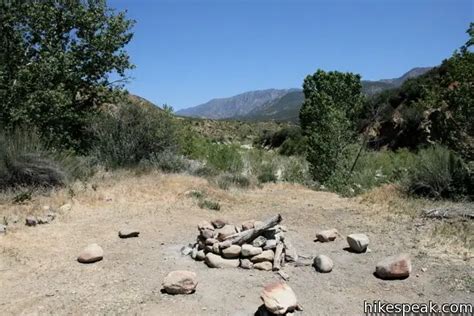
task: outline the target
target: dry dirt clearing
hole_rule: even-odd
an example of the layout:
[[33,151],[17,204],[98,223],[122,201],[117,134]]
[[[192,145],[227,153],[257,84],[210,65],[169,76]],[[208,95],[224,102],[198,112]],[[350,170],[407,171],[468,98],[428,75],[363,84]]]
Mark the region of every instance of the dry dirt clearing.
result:
[[[413,215],[415,211],[406,211],[390,205],[391,190],[374,193],[377,197],[375,203],[367,198],[345,199],[331,193],[313,191],[296,185],[270,184],[261,188],[224,191],[216,188],[203,179],[189,176],[156,174],[141,176],[123,174],[98,178],[86,186],[76,185],[73,191],[65,189],[46,196],[37,196],[25,205],[0,204],[0,215],[10,219],[12,214],[21,214],[22,221],[10,226],[7,235],[0,237],[0,315],[86,314],[207,315],[252,315],[261,304],[259,294],[266,283],[280,278],[276,273],[253,270],[233,269],[213,269],[180,254],[180,247],[196,239],[196,225],[201,221],[220,217],[236,223],[251,219],[261,220],[280,212],[284,224],[289,230],[286,234],[301,255],[311,256],[326,254],[335,262],[334,271],[326,274],[317,273],[312,266],[287,266],[283,269],[290,277],[288,284],[293,288],[304,311],[295,313],[301,315],[363,315],[363,302],[377,300],[392,302],[473,302],[472,223],[443,223],[438,220],[425,220]],[[406,280],[384,281],[373,276],[376,263],[383,258],[405,251],[412,256],[413,274]],[[197,272],[199,283],[194,294],[173,296],[161,293],[161,283],[168,272],[179,269]],[[44,204],[56,208],[68,202],[74,205],[70,211],[60,212],[52,223],[29,228],[23,224],[26,214],[41,214]],[[358,232],[368,234],[371,253],[356,254],[343,250],[347,246],[344,236]],[[76,261],[78,253],[89,243],[98,243],[104,250],[104,260],[92,264],[81,264]],[[195,199],[184,194],[190,190],[199,190],[222,205],[220,212],[201,208]],[[324,244],[314,242],[315,233],[321,229],[337,228],[343,237]],[[141,230],[138,238],[118,239],[117,232],[124,224]]]

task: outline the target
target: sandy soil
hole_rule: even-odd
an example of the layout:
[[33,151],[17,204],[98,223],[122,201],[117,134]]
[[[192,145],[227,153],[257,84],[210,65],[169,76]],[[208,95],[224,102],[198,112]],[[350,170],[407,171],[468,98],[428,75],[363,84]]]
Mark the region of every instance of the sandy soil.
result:
[[[150,175],[138,177],[126,174],[97,180],[85,187],[77,186],[72,195],[70,190],[55,191],[49,196],[38,196],[25,205],[0,204],[0,215],[10,218],[12,214],[41,214],[43,204],[56,208],[71,200],[72,210],[59,214],[54,223],[27,228],[22,222],[9,226],[8,234],[0,237],[0,315],[77,315],[81,314],[168,315],[253,315],[261,303],[259,294],[264,284],[280,278],[276,273],[241,269],[210,269],[203,263],[181,255],[179,250],[184,245],[195,240],[197,222],[221,217],[237,223],[250,219],[264,219],[279,212],[283,217],[283,224],[289,228],[287,235],[301,255],[328,254],[336,264],[332,273],[319,274],[310,266],[287,266],[283,269],[290,277],[289,283],[305,310],[297,315],[363,315],[363,302],[377,300],[392,302],[474,302],[473,289],[472,236],[437,237],[433,234],[439,230],[439,224],[400,213],[388,212],[385,207],[357,199],[345,199],[331,193],[313,191],[296,185],[272,184],[249,190],[218,190],[203,179],[182,175]],[[382,281],[373,276],[375,265],[383,257],[407,251],[412,256],[413,274],[408,279],[396,281]],[[161,293],[161,283],[167,273],[178,268],[197,272],[199,282],[196,293],[185,296],[172,296]],[[366,233],[371,241],[369,253],[356,254],[345,251],[345,238],[323,244],[314,242],[315,231],[336,227],[342,235],[358,232]],[[101,245],[105,253],[103,261],[86,265],[76,262],[76,256],[86,245],[94,242]],[[192,189],[200,190],[223,205],[220,212],[198,208],[197,200],[184,194]],[[140,238],[119,239],[116,232],[125,225],[140,229]]]

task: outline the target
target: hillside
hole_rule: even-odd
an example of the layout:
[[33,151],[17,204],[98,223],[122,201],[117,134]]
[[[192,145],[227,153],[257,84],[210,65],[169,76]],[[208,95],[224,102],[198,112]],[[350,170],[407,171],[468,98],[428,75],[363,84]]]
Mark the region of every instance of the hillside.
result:
[[[220,99],[214,99],[204,104],[178,111],[177,114],[184,116],[219,119],[233,119],[255,121],[266,121],[270,120],[291,122],[295,123],[298,122],[299,110],[304,100],[304,96],[301,89],[293,89],[281,90],[269,89],[271,90],[252,91],[237,95],[232,97]],[[432,68],[425,67],[423,68],[414,68],[404,74],[400,78],[385,79],[374,81],[362,81],[362,89],[364,94],[371,96],[386,90],[400,87],[407,79],[413,78],[422,75]]]

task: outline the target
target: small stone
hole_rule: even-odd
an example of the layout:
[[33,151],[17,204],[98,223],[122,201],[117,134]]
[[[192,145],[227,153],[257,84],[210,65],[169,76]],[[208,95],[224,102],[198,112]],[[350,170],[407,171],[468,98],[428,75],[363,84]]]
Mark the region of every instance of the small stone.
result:
[[261,253],[261,254],[251,257],[252,258],[250,260],[254,263],[266,261],[268,261],[272,262],[274,258],[274,254],[273,250],[266,250]]
[[224,249],[228,248],[232,246],[232,242],[229,240],[225,240],[227,241],[220,242],[219,245],[220,249]]
[[40,225],[45,224],[49,224],[50,222],[49,218],[45,217],[37,217],[37,223]]
[[210,223],[207,221],[201,221],[198,225],[198,229],[201,233],[201,231],[206,229],[208,230],[212,230],[212,231],[214,230],[214,226]]
[[409,255],[405,254],[399,254],[401,255],[388,257],[379,262],[376,266],[376,272],[375,270],[376,275],[382,279],[398,279],[405,278],[409,276],[412,270],[411,261]]
[[182,255],[186,256],[190,255],[193,249],[192,245],[190,243],[189,245],[183,246],[180,251]]
[[249,259],[241,259],[240,266],[241,268],[246,269],[252,269],[254,265],[253,264]]
[[337,238],[338,232],[334,227],[333,229],[325,230],[321,231],[316,234],[316,239],[321,242],[326,242],[333,241]]
[[314,266],[316,269],[316,270],[320,272],[325,273],[331,272],[334,266],[334,264],[333,262],[328,256],[324,255],[318,255],[314,260]]
[[0,224],[0,235],[5,235],[7,232],[7,226],[2,224]]
[[272,263],[268,261],[263,261],[265,262],[258,262],[253,264],[254,269],[266,271],[271,271],[273,267]]
[[69,203],[67,203],[63,205],[58,209],[62,212],[67,212],[71,210],[72,209],[72,205]]
[[248,257],[258,255],[262,253],[263,252],[262,248],[258,247],[255,247],[249,244],[243,244],[242,247],[241,252],[243,257]]
[[220,256],[213,253],[207,253],[205,257],[205,262],[209,267],[214,268],[235,268],[239,267],[240,263],[240,259],[225,259]]
[[268,239],[270,240],[267,240],[263,248],[264,250],[275,249],[277,245],[277,240],[273,239]]
[[237,245],[231,245],[230,247],[223,249],[222,250],[222,256],[227,259],[239,258],[241,251],[241,246]]
[[427,268],[423,267],[421,269],[422,272],[426,272],[427,270]]
[[243,222],[241,226],[242,226],[242,231],[244,231],[249,230],[254,228],[254,224],[255,222],[254,220],[251,220]]
[[94,243],[89,245],[85,248],[84,248],[80,254],[77,259],[80,263],[91,263],[102,260],[103,258],[103,250],[99,245]]
[[213,252],[213,246],[211,245],[205,245],[204,249],[206,253],[207,252]]
[[120,238],[129,238],[138,237],[140,233],[138,230],[130,228],[124,228],[119,231],[118,234]]
[[261,298],[267,310],[272,313],[278,315],[283,315],[288,312],[292,312],[297,309],[297,305],[298,305],[296,296],[292,289],[286,283],[282,282],[275,282],[265,286],[261,294]]
[[36,226],[38,222],[36,217],[34,216],[27,216],[25,220],[25,224],[28,226]]
[[213,238],[208,238],[210,239],[206,239],[205,242],[206,245],[210,245],[212,246],[214,244],[220,242],[217,239]]
[[285,240],[284,244],[285,254],[285,261],[288,262],[297,262],[298,260],[298,255],[296,250],[290,242],[289,240]]
[[197,255],[198,251],[198,249],[197,245],[192,249],[191,254],[191,258],[196,260]]
[[195,260],[200,261],[204,260],[206,255],[204,251],[205,250],[199,250],[196,255],[196,256]]
[[214,235],[215,235],[215,231],[213,230],[207,229],[203,229],[200,231],[200,235],[206,240],[209,239],[213,239]]
[[358,253],[362,253],[362,252],[366,251],[367,247],[368,247],[369,241],[368,237],[364,234],[352,234],[347,236],[347,241],[351,250]]
[[214,228],[218,229],[222,228],[227,224],[229,223],[225,220],[221,219],[216,219],[212,221],[212,224]]
[[198,283],[196,277],[196,273],[189,271],[179,270],[177,271],[173,271],[168,274],[165,278],[163,282],[163,287],[165,292],[169,294],[190,294],[194,292],[196,288]]
[[236,233],[236,230],[234,225],[226,225],[221,228],[216,230],[217,234],[217,239],[220,241],[224,241],[225,239],[226,238]]
[[264,246],[266,242],[266,238],[262,236],[259,236],[253,240],[252,245],[255,247],[262,247]]
[[216,254],[220,254],[220,248],[218,243],[214,243],[216,244],[213,244],[212,248],[212,252]]

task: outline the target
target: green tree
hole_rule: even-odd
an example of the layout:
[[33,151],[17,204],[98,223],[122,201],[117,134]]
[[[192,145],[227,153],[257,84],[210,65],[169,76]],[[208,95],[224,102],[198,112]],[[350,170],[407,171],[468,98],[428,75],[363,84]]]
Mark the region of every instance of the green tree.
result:
[[314,179],[323,183],[328,180],[335,170],[339,159],[347,146],[356,137],[354,120],[363,103],[362,88],[359,75],[350,73],[318,71],[304,79],[303,89],[305,100],[300,111],[300,120],[302,129],[307,138],[307,159],[310,164],[310,170]]
[[35,127],[49,146],[82,150],[86,149],[89,141],[87,124],[100,105],[109,100],[126,78],[125,71],[133,66],[130,62],[124,47],[132,38],[131,28],[134,22],[127,19],[124,12],[116,12],[109,8],[104,0],[45,0],[41,1],[4,1],[0,5],[0,125],[10,129],[20,126]]

